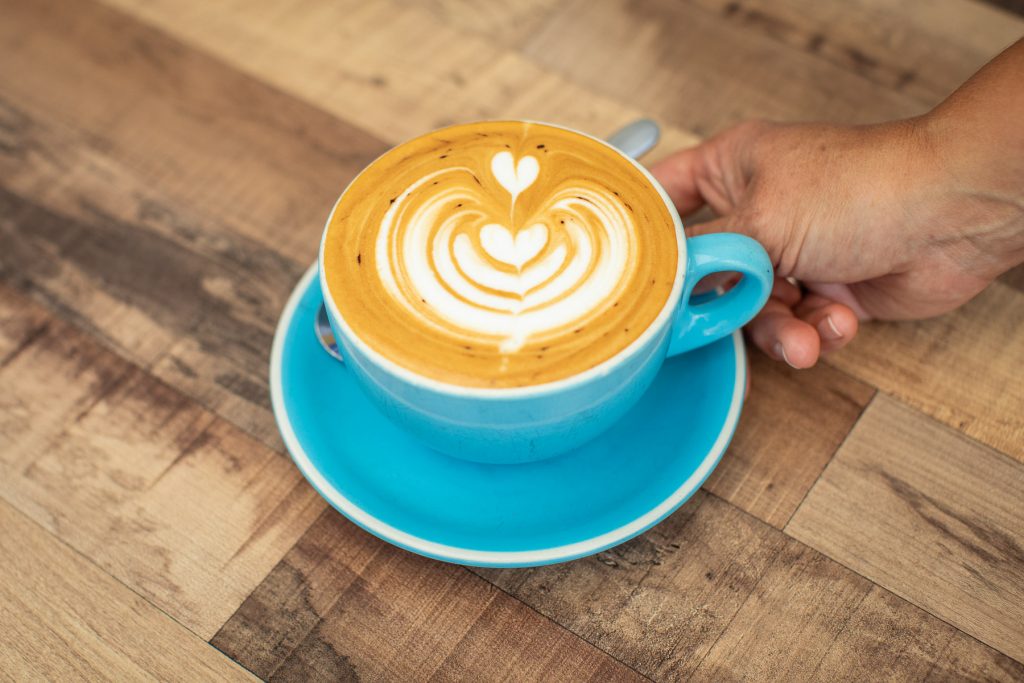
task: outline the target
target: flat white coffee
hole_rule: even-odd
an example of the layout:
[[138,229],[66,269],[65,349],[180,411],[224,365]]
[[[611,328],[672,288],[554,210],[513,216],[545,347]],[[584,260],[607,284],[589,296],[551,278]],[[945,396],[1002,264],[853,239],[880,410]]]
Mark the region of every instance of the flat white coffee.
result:
[[389,359],[424,376],[464,386],[511,387],[545,383],[577,374],[615,355],[638,337],[661,311],[672,288],[678,255],[673,221],[659,194],[639,170],[608,146],[582,135],[547,125],[519,122],[487,122],[446,128],[405,143],[381,156],[350,185],[335,208],[326,236],[324,263],[327,285],[345,321],[362,340]]

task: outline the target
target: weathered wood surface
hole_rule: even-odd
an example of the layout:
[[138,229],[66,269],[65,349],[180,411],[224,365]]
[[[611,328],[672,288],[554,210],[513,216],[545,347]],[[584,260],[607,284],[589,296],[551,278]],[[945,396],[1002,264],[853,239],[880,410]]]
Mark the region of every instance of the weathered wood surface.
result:
[[[28,344],[6,357],[0,372],[0,495],[46,529],[203,638],[211,637],[326,506],[287,460],[144,371],[107,350],[70,323],[51,317],[39,326]],[[6,287],[0,289],[4,298],[25,309],[37,307]]]
[[6,680],[171,680],[180,681],[211,680],[254,680],[247,671],[220,653],[85,558],[65,545],[0,499],[0,624],[4,637],[0,653],[0,677]]
[[1024,469],[1017,462],[931,420],[920,420],[914,410],[886,396],[875,399],[785,530],[871,580],[911,600],[955,626],[1018,659],[1024,660],[1021,626],[1024,622],[1024,499]]
[[866,325],[856,343],[810,372],[794,372],[755,354],[751,397],[735,440],[705,489],[662,524],[619,548],[577,562],[532,570],[468,570],[413,556],[367,535],[326,506],[288,461],[269,410],[265,373],[274,323],[292,285],[314,256],[325,213],[344,183],[386,146],[440,124],[484,117],[544,118],[603,135],[639,115],[655,115],[667,132],[653,159],[745,117],[869,121],[922,112],[1024,31],[1024,19],[993,6],[963,0],[923,3],[727,0],[481,3],[447,0],[429,2],[114,0],[69,3],[0,0],[0,529],[0,671],[6,677],[205,678],[253,674],[268,679],[805,679],[1024,680],[1024,511],[1020,504],[1024,472],[1024,279],[1019,268],[957,313],[922,323]]
[[584,640],[463,568],[426,559],[386,545],[329,510],[315,522],[211,642],[263,678],[303,679],[315,673],[327,679],[365,677],[375,680],[414,680],[489,677],[512,673],[525,678],[556,680],[640,680],[640,676]]

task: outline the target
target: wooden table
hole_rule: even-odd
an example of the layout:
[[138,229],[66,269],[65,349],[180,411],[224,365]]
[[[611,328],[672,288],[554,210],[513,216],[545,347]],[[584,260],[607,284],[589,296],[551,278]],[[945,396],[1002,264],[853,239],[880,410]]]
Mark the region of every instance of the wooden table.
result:
[[585,560],[533,570],[476,570],[427,560],[378,541],[337,514],[306,484],[285,453],[268,406],[267,363],[274,324],[292,285],[314,258],[325,213],[348,179],[388,145],[449,122],[499,116],[547,119],[604,135],[639,115],[654,115],[667,129],[660,155],[749,117],[867,122],[923,112],[1024,31],[1024,19],[996,6],[967,1],[661,0],[470,2],[185,0],[1,1],[0,10],[0,678],[322,679],[711,679],[1024,679],[1024,271],[1016,269],[956,313],[926,322],[867,325],[853,345],[810,370],[797,372],[753,353],[753,389],[735,440],[707,486],[663,524],[622,546]]

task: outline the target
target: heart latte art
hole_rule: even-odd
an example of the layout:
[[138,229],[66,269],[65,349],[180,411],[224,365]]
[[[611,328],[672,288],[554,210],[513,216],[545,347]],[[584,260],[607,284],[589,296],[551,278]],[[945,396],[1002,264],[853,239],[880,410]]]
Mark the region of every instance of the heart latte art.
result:
[[492,122],[444,128],[388,151],[357,178],[338,202],[325,237],[324,266],[328,286],[347,325],[366,343],[395,362],[425,376],[466,386],[505,387],[545,383],[580,373],[623,350],[643,332],[663,308],[672,289],[677,267],[678,247],[675,226],[657,191],[636,167],[603,144],[576,133],[541,124]]
[[[626,272],[635,248],[630,216],[622,203],[584,186],[570,185],[558,190],[527,215],[516,217],[517,198],[537,181],[541,162],[530,154],[515,159],[511,151],[501,150],[491,156],[489,170],[506,196],[487,197],[470,167],[451,167],[429,173],[400,195],[386,213],[376,240],[376,265],[380,278],[394,298],[418,312],[428,300],[440,327],[470,331],[473,337],[495,337],[502,354],[519,351],[530,338],[542,338],[589,313],[626,284]],[[425,185],[433,187],[435,181],[445,188],[434,192],[417,192]]]

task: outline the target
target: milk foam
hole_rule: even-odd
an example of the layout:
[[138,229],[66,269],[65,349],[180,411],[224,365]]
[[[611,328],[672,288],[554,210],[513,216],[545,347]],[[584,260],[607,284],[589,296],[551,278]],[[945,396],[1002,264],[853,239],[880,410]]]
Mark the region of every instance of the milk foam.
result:
[[633,219],[620,198],[605,189],[579,184],[559,186],[528,215],[517,215],[520,196],[534,185],[543,169],[534,155],[515,156],[508,150],[498,150],[491,156],[489,169],[499,187],[509,195],[496,204],[507,209],[506,215],[494,215],[495,198],[486,196],[475,170],[460,165],[436,170],[414,182],[394,199],[381,221],[375,244],[376,270],[387,292],[419,320],[450,333],[453,326],[464,334],[483,339],[497,339],[501,353],[513,353],[529,340],[582,320],[602,305],[607,305],[626,282],[635,250]]

